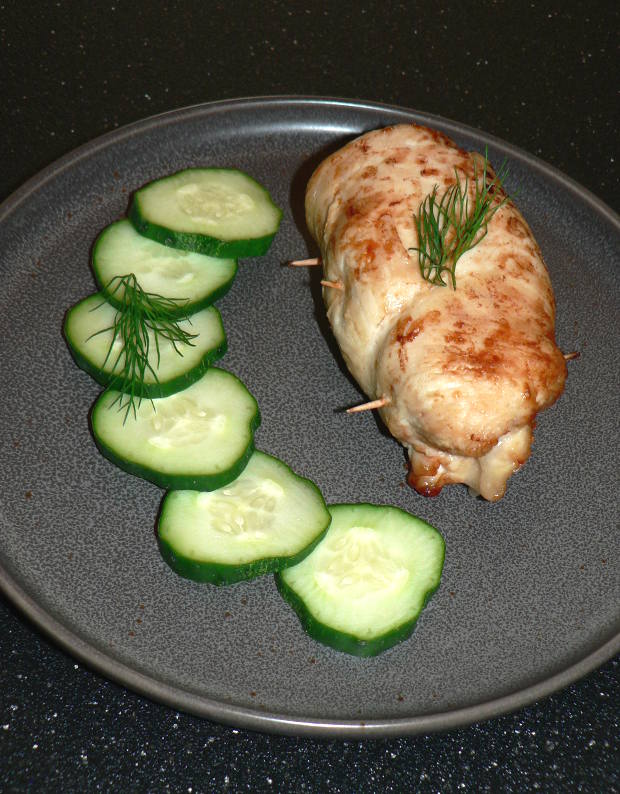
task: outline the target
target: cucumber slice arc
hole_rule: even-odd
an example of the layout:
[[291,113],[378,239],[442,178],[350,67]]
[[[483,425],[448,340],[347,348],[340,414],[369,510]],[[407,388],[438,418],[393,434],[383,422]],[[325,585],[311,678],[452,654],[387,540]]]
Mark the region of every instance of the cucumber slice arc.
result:
[[129,220],[125,219],[113,223],[103,230],[94,244],[92,255],[93,272],[98,285],[108,301],[117,307],[121,306],[122,293],[118,290],[113,296],[105,289],[114,278],[133,273],[144,291],[181,301],[176,316],[187,316],[212,304],[230,289],[237,271],[237,260],[211,257],[189,251],[182,251],[162,245],[138,233]]
[[209,168],[190,168],[152,182],[135,192],[129,211],[129,218],[139,233],[164,245],[217,257],[249,257],[263,255],[268,249],[281,221],[282,212],[273,202],[267,190],[246,173],[235,169]]
[[245,467],[253,451],[253,433],[260,423],[258,404],[242,382],[234,375],[224,370],[212,367],[194,384],[167,397],[142,401],[137,408],[137,418],[131,412],[125,421],[125,411],[112,403],[119,398],[119,392],[108,389],[96,401],[91,414],[91,425],[96,444],[103,455],[124,470],[148,480],[163,488],[206,490],[216,489],[234,480]]
[[[151,371],[145,370],[143,383],[137,386],[137,395],[149,398],[164,397],[185,388],[200,378],[211,364],[225,354],[227,348],[226,339],[220,314],[215,307],[209,307],[195,314],[190,319],[178,321],[181,328],[197,336],[192,340],[193,345],[176,344],[181,356],[171,342],[163,338],[158,339],[160,355],[158,364],[154,335],[150,332],[149,362],[157,374],[157,381]],[[96,293],[84,299],[69,310],[66,316],[63,330],[71,352],[76,363],[102,385],[109,385],[122,371],[124,357],[117,359],[123,344],[120,339],[115,340],[111,355],[107,356],[113,336],[113,330],[97,333],[111,327],[117,314],[116,308],[106,302],[102,293]]]
[[221,585],[254,578],[297,563],[310,553],[326,532],[331,517],[319,490],[313,482],[296,474],[283,462],[257,449],[238,478],[224,487],[208,492],[189,490],[170,491],[164,498],[158,525],[158,534],[161,553],[166,562],[180,575],[198,581]]
[[301,563],[276,573],[276,582],[281,594],[297,613],[305,630],[315,639],[338,650],[360,656],[374,656],[410,636],[419,615],[429,598],[439,585],[444,560],[445,544],[438,531],[422,520],[398,508],[365,504],[342,504],[329,506],[332,522],[324,539]]

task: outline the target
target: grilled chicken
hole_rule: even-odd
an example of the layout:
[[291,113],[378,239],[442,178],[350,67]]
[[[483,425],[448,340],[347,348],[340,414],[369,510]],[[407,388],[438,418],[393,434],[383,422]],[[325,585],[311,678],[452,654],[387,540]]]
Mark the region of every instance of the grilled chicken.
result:
[[418,242],[413,218],[426,196],[438,185],[438,196],[458,178],[473,190],[482,157],[466,152],[441,133],[418,125],[399,125],[366,133],[326,159],[310,178],[306,194],[306,221],[320,248],[326,280],[339,283],[340,289],[323,287],[328,318],[349,370],[370,399],[386,398],[380,413],[391,434],[407,448],[410,461],[409,483],[423,495],[435,495],[448,483],[463,483],[490,501],[503,497],[508,479],[529,457],[536,413],[552,404],[563,391],[567,365],[554,339],[555,304],[550,280],[538,246],[528,226],[511,201],[493,214],[485,237],[458,260],[455,287],[433,285],[422,277],[415,248]]

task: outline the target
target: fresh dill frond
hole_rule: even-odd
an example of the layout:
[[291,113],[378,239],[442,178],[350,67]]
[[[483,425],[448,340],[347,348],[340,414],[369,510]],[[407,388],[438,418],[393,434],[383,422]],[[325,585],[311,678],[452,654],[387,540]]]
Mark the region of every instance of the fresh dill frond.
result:
[[[160,342],[167,339],[179,355],[183,356],[182,345],[194,345],[193,340],[197,335],[182,329],[178,322],[188,317],[178,317],[178,306],[185,301],[145,292],[141,287],[135,275],[131,274],[114,277],[105,287],[106,295],[115,296],[120,307],[116,312],[113,324],[96,332],[92,336],[112,331],[112,338],[102,368],[114,357],[111,369],[113,377],[107,388],[119,390],[119,394],[110,405],[118,404],[119,410],[125,410],[125,421],[131,412],[135,417],[142,400],[145,375],[150,372],[155,382],[159,383],[157,372],[160,362]],[[156,355],[155,367],[149,359],[152,343],[155,347]],[[121,341],[116,352],[114,349],[117,340]],[[105,304],[103,300],[94,310]]]
[[488,224],[493,216],[509,199],[503,187],[508,171],[505,161],[493,178],[489,179],[486,150],[481,175],[474,160],[474,191],[473,202],[470,196],[470,185],[468,176],[463,182],[455,168],[456,182],[448,187],[440,198],[438,194],[438,186],[423,200],[414,219],[419,245],[408,250],[418,252],[418,261],[422,277],[434,285],[447,286],[444,274],[449,276],[452,287],[456,289],[455,268],[460,257],[486,237]]

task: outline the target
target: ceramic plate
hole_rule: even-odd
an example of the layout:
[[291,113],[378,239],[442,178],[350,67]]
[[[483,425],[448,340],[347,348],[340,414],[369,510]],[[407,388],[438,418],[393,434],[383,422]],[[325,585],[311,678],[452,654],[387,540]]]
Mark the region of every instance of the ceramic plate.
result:
[[[2,589],[35,623],[92,668],[149,697],[211,719],[253,729],[334,736],[391,735],[447,729],[519,708],[585,674],[618,651],[619,603],[617,510],[618,386],[618,218],[602,203],[557,171],[508,144],[461,125],[409,110],[367,103],[307,98],[259,98],[198,106],[148,119],[99,138],[55,163],[14,194],[0,209],[0,328],[2,488],[0,512],[0,560]],[[441,587],[423,613],[411,638],[374,659],[357,659],[322,646],[307,637],[269,577],[220,589],[179,579],[160,558],[154,532],[162,491],[119,470],[97,453],[89,431],[88,413],[101,389],[73,363],[60,332],[65,310],[95,288],[88,257],[95,235],[126,212],[130,193],[147,181],[185,167],[212,165],[240,167],[265,184],[285,213],[281,230],[265,258],[242,261],[234,287],[219,303],[230,347],[221,364],[242,378],[258,400],[263,418],[255,443],[317,482],[328,502],[370,501],[401,506],[440,528],[448,548]],[[557,298],[557,338],[562,350],[582,353],[570,366],[566,391],[557,404],[539,418],[533,457],[511,481],[506,497],[495,505],[471,497],[464,486],[447,487],[437,499],[424,499],[405,485],[405,454],[370,415],[346,416],[341,410],[364,399],[344,368],[325,320],[316,271],[285,268],[285,260],[316,254],[303,224],[303,193],[308,176],[324,156],[363,131],[408,120],[439,128],[468,149],[488,149],[491,161],[510,163],[509,190],[518,186],[520,206],[544,252]]]

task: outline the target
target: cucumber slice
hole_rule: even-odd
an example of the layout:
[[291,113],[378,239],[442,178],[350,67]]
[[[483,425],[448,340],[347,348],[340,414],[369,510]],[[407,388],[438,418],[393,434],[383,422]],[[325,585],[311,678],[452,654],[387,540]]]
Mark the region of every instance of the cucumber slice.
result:
[[[165,337],[158,340],[160,356],[159,363],[153,333],[149,334],[149,363],[157,375],[157,380],[152,371],[145,370],[143,382],[137,389],[137,395],[150,398],[167,396],[188,386],[200,378],[211,364],[226,353],[226,339],[220,315],[215,307],[209,307],[195,314],[189,319],[179,321],[179,327],[193,334],[197,334],[190,345],[177,343],[177,349]],[[71,352],[77,364],[102,385],[114,384],[114,380],[122,371],[125,356],[118,357],[123,344],[119,338],[115,341],[111,354],[107,356],[113,336],[113,330],[103,331],[112,326],[117,313],[116,309],[104,300],[102,293],[96,293],[83,300],[70,309],[65,317],[64,332]]]
[[117,307],[121,307],[122,293],[119,289],[113,296],[106,289],[113,279],[132,272],[144,291],[180,301],[177,316],[186,316],[207,307],[225,294],[230,289],[237,271],[236,260],[211,257],[189,251],[182,251],[162,245],[139,234],[128,220],[124,219],[111,224],[100,235],[93,246],[92,265],[97,284],[108,300]]
[[191,168],[152,182],[137,191],[130,206],[129,217],[139,233],[164,245],[218,257],[248,257],[262,255],[267,251],[280,223],[282,212],[273,202],[269,194],[259,183],[243,172],[233,169],[211,168]]
[[165,560],[178,574],[188,578],[218,585],[229,584],[279,570],[298,562],[310,552],[324,535],[331,518],[320,491],[314,483],[297,475],[283,462],[260,451],[255,450],[246,467],[236,480],[224,487],[210,492],[189,490],[169,492],[164,499],[158,526],[160,549]]
[[276,574],[276,583],[282,595],[298,614],[304,628],[313,638],[338,650],[360,656],[373,656],[410,636],[420,612],[439,584],[443,566],[445,545],[442,537],[434,528],[418,518],[398,508],[365,504],[330,505],[332,522],[324,540],[300,563]]
[[260,422],[258,406],[254,398],[239,379],[224,370],[210,367],[202,378],[184,390],[163,398],[144,400],[138,405],[136,418],[118,409],[119,392],[108,389],[97,400],[92,411],[91,422],[94,438],[102,454],[128,472],[144,478],[163,488],[209,490],[216,489],[234,480],[245,467],[253,451],[253,434]]

